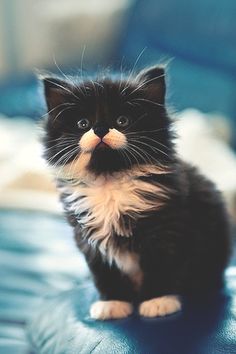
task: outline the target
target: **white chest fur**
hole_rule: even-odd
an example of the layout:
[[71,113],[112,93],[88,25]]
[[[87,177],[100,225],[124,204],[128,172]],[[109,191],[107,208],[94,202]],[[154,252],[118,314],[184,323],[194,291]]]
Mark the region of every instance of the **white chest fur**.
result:
[[[66,198],[69,203],[71,211],[80,216],[79,221],[83,227],[90,232],[89,242],[94,243],[100,240],[104,249],[108,240],[114,233],[120,236],[129,237],[133,234],[130,227],[124,224],[123,216],[134,219],[142,215],[144,211],[148,211],[160,208],[164,202],[158,201],[158,196],[166,196],[160,186],[145,182],[137,178],[134,170],[133,173],[120,174],[108,178],[100,177],[85,183],[81,183],[72,187],[67,191],[70,195]],[[147,198],[146,194],[153,195],[154,198]]]
[[[110,263],[115,263],[120,270],[131,277],[136,284],[140,283],[141,275],[139,264],[139,260],[136,254],[126,251],[122,252],[116,248],[112,242],[108,242],[112,237],[115,234],[121,237],[132,237],[132,229],[129,223],[125,222],[123,217],[134,220],[142,216],[145,211],[156,210],[160,208],[163,204],[163,200],[168,198],[168,194],[158,185],[149,183],[137,178],[141,176],[146,176],[151,173],[167,173],[166,171],[147,168],[142,170],[134,169],[128,172],[117,174],[108,178],[102,177],[81,182],[73,186],[67,186],[62,189],[68,194],[66,200],[72,213],[78,216],[79,222],[83,228],[85,237],[87,237],[88,243],[92,246],[98,247],[101,252]],[[153,198],[147,198],[147,194]]]

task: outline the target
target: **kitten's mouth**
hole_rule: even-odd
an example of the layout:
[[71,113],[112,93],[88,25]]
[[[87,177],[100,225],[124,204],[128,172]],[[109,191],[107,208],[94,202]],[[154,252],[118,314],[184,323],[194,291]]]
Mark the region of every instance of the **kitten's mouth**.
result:
[[96,149],[101,149],[110,148],[110,146],[102,141],[96,145],[95,149],[98,150]]

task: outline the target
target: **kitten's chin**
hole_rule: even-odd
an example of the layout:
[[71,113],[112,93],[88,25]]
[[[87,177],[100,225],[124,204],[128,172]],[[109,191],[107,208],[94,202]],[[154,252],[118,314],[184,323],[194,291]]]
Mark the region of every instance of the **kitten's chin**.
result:
[[96,174],[112,173],[114,172],[121,171],[128,168],[129,167],[127,163],[122,156],[121,152],[118,151],[111,148],[106,144],[105,143],[100,146],[97,146],[95,150],[93,152],[87,167],[88,170]]

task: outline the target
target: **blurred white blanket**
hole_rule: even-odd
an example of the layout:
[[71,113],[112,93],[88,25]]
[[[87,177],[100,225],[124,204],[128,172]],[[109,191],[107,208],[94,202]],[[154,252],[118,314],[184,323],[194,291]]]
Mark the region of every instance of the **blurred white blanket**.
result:
[[[25,118],[8,119],[0,116],[0,207],[11,208],[18,208],[42,210],[53,212],[60,212],[61,210],[57,195],[50,172],[42,158],[42,150],[39,140],[39,128],[32,120]],[[195,110],[189,109],[178,115],[175,125],[178,137],[177,142],[177,148],[179,153],[183,159],[190,162],[199,167],[202,172],[216,183],[219,189],[224,193],[231,214],[236,220],[236,156],[225,140],[229,131],[229,127],[224,119],[216,119],[212,116],[201,113]],[[216,128],[220,125],[220,129]]]

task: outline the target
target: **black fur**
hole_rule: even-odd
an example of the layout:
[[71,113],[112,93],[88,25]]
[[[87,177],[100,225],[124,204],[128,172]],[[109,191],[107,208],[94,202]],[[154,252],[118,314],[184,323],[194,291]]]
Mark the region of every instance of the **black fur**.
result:
[[[44,82],[46,99],[50,112],[45,124],[45,158],[52,164],[62,165],[66,162],[71,162],[79,153],[78,149],[68,158],[61,150],[63,139],[71,137],[71,141],[65,139],[65,147],[71,142],[73,148],[77,146],[73,138],[79,140],[84,132],[79,131],[77,125],[78,120],[85,117],[91,121],[92,126],[99,123],[101,126],[116,127],[116,118],[122,115],[129,117],[132,122],[127,132],[136,132],[138,139],[135,144],[138,150],[143,149],[146,157],[130,154],[127,160],[120,151],[107,148],[95,149],[88,167],[89,171],[97,176],[111,174],[117,171],[125,171],[138,164],[152,163],[170,168],[171,174],[157,175],[151,174],[145,178],[148,183],[158,183],[165,189],[170,189],[170,198],[160,210],[147,213],[133,221],[123,214],[123,222],[132,224],[133,235],[127,238],[121,237],[114,232],[110,241],[121,250],[131,250],[139,255],[141,268],[144,275],[142,286],[138,291],[130,279],[117,268],[115,264],[109,265],[99,250],[89,245],[87,238],[83,237],[83,229],[80,224],[80,214],[70,213],[66,194],[60,194],[68,220],[74,229],[76,241],[80,249],[84,253],[98,289],[103,299],[124,300],[137,302],[167,294],[203,294],[208,290],[219,288],[222,284],[223,272],[227,264],[230,252],[229,229],[228,220],[221,196],[213,184],[200,174],[197,169],[180,160],[176,155],[174,147],[170,120],[167,113],[164,100],[165,94],[164,70],[160,68],[152,68],[142,72],[129,83],[124,80],[120,82],[111,78],[73,84],[69,81],[53,78],[45,78]],[[58,186],[64,186],[71,181],[57,180]]]

